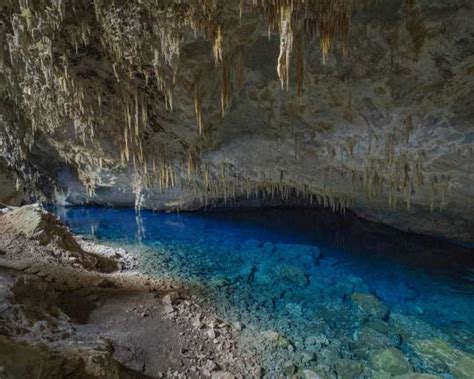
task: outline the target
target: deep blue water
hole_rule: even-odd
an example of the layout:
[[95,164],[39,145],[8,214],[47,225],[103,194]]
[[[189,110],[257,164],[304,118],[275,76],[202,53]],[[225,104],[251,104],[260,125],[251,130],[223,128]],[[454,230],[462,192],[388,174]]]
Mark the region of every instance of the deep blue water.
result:
[[[150,274],[168,277],[181,281],[208,297],[225,317],[262,330],[272,329],[284,334],[298,348],[305,348],[304,341],[309,334],[323,334],[338,342],[342,357],[351,354],[361,323],[355,319],[350,297],[356,292],[374,294],[391,312],[390,319],[382,321],[394,329],[399,316],[409,324],[420,325],[413,338],[442,338],[461,351],[474,353],[474,250],[440,240],[396,231],[391,228],[363,221],[352,215],[343,216],[324,211],[306,210],[269,210],[241,212],[191,213],[172,214],[143,211],[137,214],[133,209],[87,208],[58,208],[53,211],[76,232],[101,241],[121,244],[138,251],[141,270]],[[411,358],[410,341],[400,340],[393,343]],[[414,368],[429,367],[413,357]]]

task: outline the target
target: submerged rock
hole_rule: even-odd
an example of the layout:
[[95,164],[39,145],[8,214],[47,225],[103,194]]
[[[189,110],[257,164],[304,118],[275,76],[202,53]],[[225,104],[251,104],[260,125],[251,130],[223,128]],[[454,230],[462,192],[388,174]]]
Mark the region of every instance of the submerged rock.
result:
[[290,377],[297,372],[297,368],[294,364],[290,362],[283,365],[282,370],[284,374]]
[[399,345],[400,341],[400,337],[398,335],[394,335],[391,331],[377,330],[371,326],[364,325],[356,334],[357,345],[360,349],[368,351],[382,348],[384,347],[395,346]]
[[363,293],[354,293],[351,298],[352,298],[352,302],[355,307],[358,316],[364,319],[376,318],[381,319],[385,319],[389,316],[389,311],[387,307],[377,299],[374,295]]
[[298,317],[301,317],[303,313],[302,310],[302,306],[299,304],[291,303],[287,303],[285,306],[286,310],[290,315]]
[[417,340],[410,345],[417,356],[427,365],[432,369],[442,372],[448,371],[457,378],[462,379],[472,379],[474,372],[474,355],[464,352],[453,347],[446,341],[438,339]]
[[280,280],[287,281],[302,287],[306,286],[309,282],[309,281],[303,270],[295,266],[291,265],[283,265],[278,269],[277,274]]
[[392,377],[395,379],[440,379],[443,377],[430,374],[414,373],[408,373],[410,374],[399,375]]
[[391,313],[388,322],[391,328],[401,335],[402,339],[406,341],[410,341],[424,339],[441,339],[447,337],[439,330],[434,328],[434,327],[417,317],[413,316],[404,315],[399,313]]
[[349,379],[356,378],[363,372],[363,368],[361,363],[353,360],[347,359],[339,359],[335,364],[335,369],[337,373],[337,377],[343,379]]
[[325,335],[313,335],[305,338],[305,345],[309,348],[317,347],[320,348],[329,345],[330,341],[328,339]]
[[284,260],[289,261],[296,259],[304,265],[308,269],[318,264],[318,262],[321,256],[321,252],[319,248],[313,245],[296,244],[292,244],[276,243],[276,252],[280,258]]
[[303,379],[333,379],[337,377],[332,373],[329,370],[318,367],[313,367],[308,369],[304,369],[298,372],[299,376]]
[[408,373],[412,371],[412,367],[403,354],[400,350],[393,348],[387,348],[382,350],[377,351],[370,356],[370,361],[371,365],[374,369],[382,371],[392,375],[399,375]]

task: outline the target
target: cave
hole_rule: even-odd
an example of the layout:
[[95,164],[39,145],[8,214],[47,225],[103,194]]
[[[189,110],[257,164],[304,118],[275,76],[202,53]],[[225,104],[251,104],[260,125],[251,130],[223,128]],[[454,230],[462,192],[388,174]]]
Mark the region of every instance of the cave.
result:
[[474,22],[474,3],[467,0],[0,0],[0,378],[320,378],[468,379],[474,377]]

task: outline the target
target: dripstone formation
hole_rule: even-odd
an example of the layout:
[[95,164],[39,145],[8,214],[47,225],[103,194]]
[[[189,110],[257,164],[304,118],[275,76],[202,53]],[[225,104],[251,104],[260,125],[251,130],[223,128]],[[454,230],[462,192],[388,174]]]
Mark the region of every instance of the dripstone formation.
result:
[[2,190],[16,185],[26,199],[74,204],[91,203],[159,209],[196,209],[216,206],[301,204],[330,207],[342,212],[350,208],[363,217],[405,229],[468,242],[474,241],[474,125],[474,14],[472,1],[424,0],[224,0],[18,0],[0,0],[0,180],[2,201],[9,201],[18,194]]

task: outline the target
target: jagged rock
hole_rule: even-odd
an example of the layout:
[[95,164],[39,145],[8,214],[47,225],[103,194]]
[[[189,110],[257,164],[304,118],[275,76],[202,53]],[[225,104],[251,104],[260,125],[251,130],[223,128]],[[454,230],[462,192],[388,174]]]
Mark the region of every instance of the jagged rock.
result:
[[39,205],[27,205],[13,210],[0,217],[0,233],[11,234],[22,234],[31,239],[37,240],[43,245],[51,244],[62,249],[75,252],[82,252],[81,248],[77,242],[69,232],[67,228],[52,214],[43,210]]
[[0,202],[6,205],[15,206],[20,205],[24,195],[21,190],[16,189],[16,184],[14,176],[7,169],[5,160],[0,156]]

